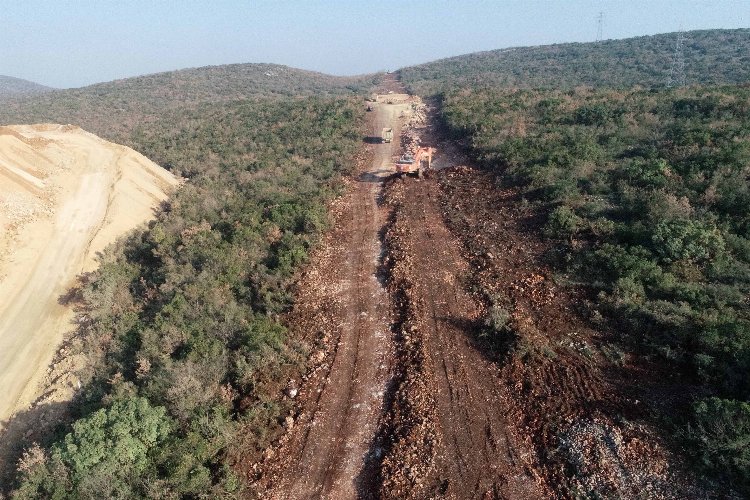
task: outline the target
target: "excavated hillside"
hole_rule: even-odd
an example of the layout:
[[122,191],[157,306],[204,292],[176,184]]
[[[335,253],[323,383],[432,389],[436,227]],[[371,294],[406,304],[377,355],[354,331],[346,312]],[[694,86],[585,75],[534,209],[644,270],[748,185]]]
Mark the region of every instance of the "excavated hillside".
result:
[[[67,331],[72,330],[73,312],[64,305],[64,296],[80,273],[94,270],[98,253],[117,238],[151,218],[154,211],[178,182],[173,175],[133,150],[104,140],[77,127],[47,124],[0,127],[0,284],[0,388],[0,431],[14,413],[27,407],[38,398],[40,387],[56,349]],[[58,380],[70,394],[78,384],[69,376]]]

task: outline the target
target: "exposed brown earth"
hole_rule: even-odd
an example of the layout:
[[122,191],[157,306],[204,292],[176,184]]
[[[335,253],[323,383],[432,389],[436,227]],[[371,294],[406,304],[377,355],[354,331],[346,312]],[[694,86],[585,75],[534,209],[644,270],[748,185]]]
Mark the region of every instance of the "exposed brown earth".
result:
[[275,448],[267,452],[256,487],[266,492],[260,496],[276,498],[353,498],[363,494],[368,487],[366,468],[375,434],[382,415],[391,374],[393,355],[390,300],[379,276],[382,249],[379,234],[388,216],[387,210],[378,204],[382,182],[391,173],[389,168],[398,145],[394,143],[375,144],[383,127],[394,127],[394,135],[398,136],[401,115],[412,110],[411,99],[405,95],[394,94],[393,104],[374,102],[370,125],[372,132],[368,157],[346,195],[335,204],[334,229],[326,238],[298,287],[300,291],[296,305],[289,319],[291,333],[313,347],[311,363],[314,368],[301,383],[292,382],[286,393],[295,395],[299,402],[299,411],[286,420],[288,431]]
[[285,421],[286,431],[253,469],[255,494],[265,498],[566,498],[591,495],[610,497],[688,498],[710,496],[685,475],[680,461],[647,423],[628,383],[626,371],[607,357],[607,336],[582,314],[583,295],[572,287],[559,285],[544,256],[555,249],[539,236],[540,222],[514,189],[500,188],[493,175],[473,169],[455,145],[439,140],[423,120],[421,102],[408,96],[384,94],[375,99],[370,123],[375,137],[384,126],[394,126],[394,139],[421,136],[424,143],[438,148],[433,171],[423,179],[391,176],[398,143],[367,145],[369,157],[347,194],[334,205],[334,226],[299,283],[298,301],[288,320],[293,334],[311,347],[310,373],[288,385],[285,398],[295,400],[295,409]]
[[[496,409],[507,406],[504,386],[498,382],[499,368],[476,349],[466,333],[483,313],[483,305],[466,292],[462,281],[469,269],[459,251],[460,247],[441,219],[435,182],[407,180],[393,183],[384,195],[389,201],[382,208],[377,205],[383,179],[391,174],[395,145],[374,145],[374,160],[335,208],[335,225],[299,285],[299,299],[289,320],[293,331],[316,347],[311,358],[314,367],[298,390],[299,411],[287,419],[288,432],[258,466],[258,495],[284,498],[421,497],[425,495],[535,497],[544,496],[545,487],[528,462],[531,444],[509,434],[504,414]],[[411,108],[407,99],[392,94],[374,104],[373,135],[385,126],[395,126],[395,137],[400,137],[400,115]],[[396,312],[391,316],[391,300],[379,282],[379,234],[388,220],[386,238],[389,285]]]
[[386,197],[395,206],[396,218],[388,233],[388,241],[394,263],[393,270],[394,282],[409,303],[401,339],[406,351],[417,351],[399,389],[398,402],[407,406],[393,409],[395,433],[398,437],[384,463],[382,496],[421,498],[439,496],[454,498],[540,498],[546,496],[547,488],[530,461],[532,448],[508,419],[509,397],[498,366],[484,356],[473,344],[469,335],[483,315],[483,305],[466,291],[465,282],[469,269],[468,263],[461,255],[459,243],[444,224],[439,203],[439,188],[434,180],[405,179],[392,185]]
[[554,249],[538,236],[540,225],[534,210],[526,208],[517,190],[499,188],[493,175],[466,168],[440,172],[441,207],[450,227],[462,242],[463,252],[472,270],[468,281],[486,303],[493,302],[508,311],[513,338],[506,350],[493,351],[501,372],[500,381],[510,392],[512,400],[505,411],[515,428],[532,442],[538,473],[545,478],[554,497],[597,494],[623,497],[674,498],[695,498],[709,495],[685,473],[680,459],[670,453],[653,428],[646,422],[638,401],[624,396],[632,392],[625,367],[614,365],[605,354],[608,343],[605,333],[593,328],[581,313],[583,296],[572,287],[557,286],[552,270],[545,264],[545,255]]

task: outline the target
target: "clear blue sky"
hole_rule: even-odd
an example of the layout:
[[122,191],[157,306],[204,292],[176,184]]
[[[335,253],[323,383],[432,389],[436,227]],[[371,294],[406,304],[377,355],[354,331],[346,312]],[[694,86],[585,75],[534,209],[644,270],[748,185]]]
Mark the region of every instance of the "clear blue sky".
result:
[[750,19],[750,0],[544,0],[295,0],[171,0],[0,0],[0,73],[56,87],[75,87],[119,78],[188,67],[241,62],[270,62],[341,75],[373,72],[481,50],[572,41],[592,41],[596,36],[596,17],[599,11],[605,12],[604,38],[616,38],[692,29],[749,27]]

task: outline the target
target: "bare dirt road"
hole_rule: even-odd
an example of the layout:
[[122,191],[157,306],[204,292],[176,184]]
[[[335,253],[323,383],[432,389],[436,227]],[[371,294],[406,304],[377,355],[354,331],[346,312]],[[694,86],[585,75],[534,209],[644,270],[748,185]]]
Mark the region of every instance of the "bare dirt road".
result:
[[42,379],[64,333],[72,329],[73,312],[60,302],[79,273],[95,269],[95,256],[119,236],[152,217],[155,208],[178,182],[171,174],[131,149],[107,142],[76,127],[55,125],[1,127],[0,130],[0,298],[0,432],[13,413],[28,406],[36,399]]
[[[617,421],[629,403],[618,395],[616,385],[604,375],[612,369],[594,347],[602,339],[575,310],[575,293],[558,288],[542,258],[547,248],[522,204],[498,186],[492,176],[467,167],[468,159],[423,122],[422,102],[406,95],[378,95],[370,121],[373,137],[386,125],[395,128],[393,145],[367,139],[370,156],[346,195],[333,206],[335,224],[298,285],[297,302],[289,321],[294,334],[312,347],[312,370],[301,381],[291,381],[287,391],[297,407],[286,419],[287,431],[252,470],[258,498],[391,498],[512,499],[572,497],[581,492],[630,497],[646,492],[656,498],[706,496],[679,472],[679,467],[648,426]],[[419,135],[426,145],[439,147],[432,170],[424,179],[394,177],[392,160],[400,151],[399,141],[411,141]],[[486,335],[501,335],[486,324],[494,307],[508,326],[506,342],[488,346]]]
[[[396,421],[392,432],[400,437],[386,458],[380,495],[393,498],[544,498],[548,493],[541,477],[535,473],[531,457],[533,448],[513,431],[514,423],[508,420],[509,396],[501,380],[499,367],[472,344],[469,332],[481,328],[484,307],[467,292],[465,278],[469,271],[469,263],[462,257],[459,243],[444,224],[439,201],[439,189],[434,180],[403,179],[389,187],[385,197],[394,207],[396,216],[387,236],[391,256],[399,260],[393,268],[394,282],[409,304],[405,316],[404,343],[417,343],[419,353],[406,360],[404,382],[399,390],[404,392],[393,411]],[[398,418],[403,413],[411,413],[407,418]],[[403,471],[419,471],[407,475]],[[415,430],[414,421],[421,423]]]
[[[316,372],[301,386],[298,398],[303,408],[280,445],[265,465],[265,473],[260,485],[269,492],[262,495],[276,498],[354,498],[365,495],[368,488],[367,467],[373,457],[372,443],[382,416],[392,368],[392,323],[390,302],[379,272],[382,249],[380,234],[388,215],[378,203],[384,179],[392,173],[393,156],[398,149],[398,137],[402,114],[411,112],[411,97],[404,95],[392,95],[374,104],[370,118],[369,161],[361,169],[349,192],[337,205],[335,226],[299,287],[302,291],[313,287],[315,294],[299,296],[291,323],[309,331],[297,333],[321,345]],[[380,144],[378,138],[383,127],[394,127],[394,142]]]
[[[497,379],[499,370],[470,343],[466,333],[481,314],[481,306],[465,291],[462,277],[469,265],[460,256],[458,244],[443,223],[436,195],[437,185],[429,180],[393,179],[393,160],[399,151],[402,126],[418,113],[420,100],[403,94],[379,95],[370,117],[371,137],[366,139],[372,156],[345,197],[335,206],[335,225],[299,286],[298,300],[290,321],[299,336],[320,349],[312,354],[316,367],[299,389],[297,414],[287,419],[288,431],[278,444],[267,451],[256,488],[259,497],[286,498],[418,498],[434,495],[473,499],[486,494],[499,498],[539,498],[545,490],[526,463],[529,443],[519,443],[508,433],[505,418],[506,395]],[[394,143],[381,145],[376,138],[384,126],[394,128]],[[390,295],[382,282],[389,281]],[[383,249],[382,236],[389,242]],[[390,187],[383,189],[385,179]]]

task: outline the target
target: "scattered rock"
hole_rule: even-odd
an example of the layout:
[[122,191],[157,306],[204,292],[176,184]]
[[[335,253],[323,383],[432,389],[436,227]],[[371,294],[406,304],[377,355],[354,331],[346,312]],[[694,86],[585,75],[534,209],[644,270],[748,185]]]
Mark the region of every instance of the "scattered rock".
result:
[[294,422],[295,424],[294,418],[290,416],[286,416],[284,421],[284,425],[285,429],[290,430],[294,427]]

